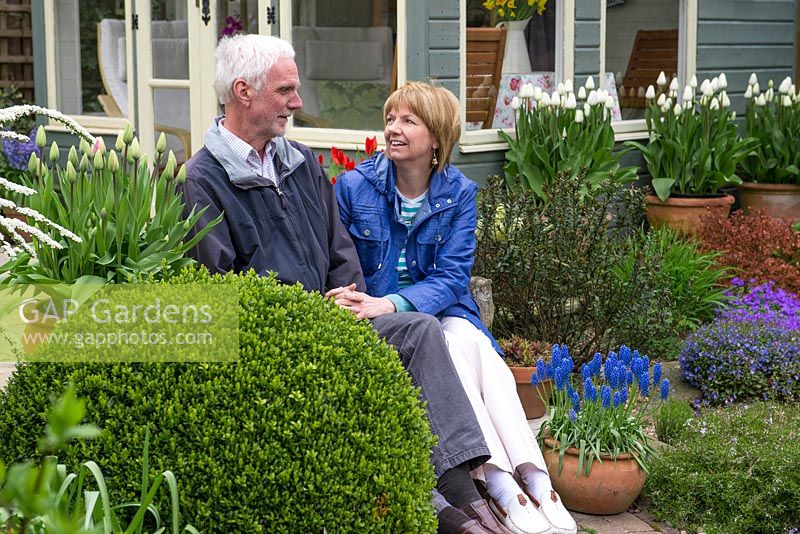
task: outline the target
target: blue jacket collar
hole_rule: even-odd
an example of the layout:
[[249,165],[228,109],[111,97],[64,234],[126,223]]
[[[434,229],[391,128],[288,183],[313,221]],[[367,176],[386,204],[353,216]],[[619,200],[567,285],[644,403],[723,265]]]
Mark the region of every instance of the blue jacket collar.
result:
[[[392,161],[382,152],[360,163],[356,169],[376,190],[386,196],[393,203],[396,195],[396,170]],[[436,211],[435,207],[438,203],[442,207],[449,205],[448,199],[452,199],[457,192],[457,170],[452,165],[448,164],[443,171],[437,171],[432,175],[429,187],[428,200],[432,210]]]
[[[243,189],[272,185],[269,180],[253,173],[244,162],[234,156],[228,144],[219,132],[218,125],[223,116],[217,116],[205,135],[204,140],[205,146],[224,168],[231,183]],[[276,168],[279,183],[298,168],[305,160],[301,152],[292,146],[284,137],[280,136],[273,139],[275,145],[276,157],[279,163]]]

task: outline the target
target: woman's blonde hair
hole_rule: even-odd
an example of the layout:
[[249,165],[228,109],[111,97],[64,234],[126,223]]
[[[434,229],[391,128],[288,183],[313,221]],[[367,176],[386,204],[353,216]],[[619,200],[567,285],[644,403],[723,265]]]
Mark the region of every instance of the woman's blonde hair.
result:
[[441,171],[449,161],[454,146],[459,137],[461,127],[459,103],[456,97],[448,90],[442,87],[420,82],[408,82],[391,94],[384,105],[384,122],[389,112],[396,110],[400,106],[406,107],[415,115],[421,119],[431,132],[439,145],[439,149],[433,149],[438,163],[435,171]]

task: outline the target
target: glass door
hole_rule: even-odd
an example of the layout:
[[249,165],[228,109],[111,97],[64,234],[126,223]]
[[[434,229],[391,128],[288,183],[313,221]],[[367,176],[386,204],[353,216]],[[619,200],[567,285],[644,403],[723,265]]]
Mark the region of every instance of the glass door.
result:
[[179,162],[186,160],[203,145],[203,137],[213,119],[220,111],[213,85],[214,75],[213,55],[218,39],[238,33],[259,33],[259,28],[269,27],[268,0],[138,0],[136,10],[138,16],[137,53],[139,135],[143,153],[155,153],[155,141],[162,132],[166,134],[168,149],[173,150]]

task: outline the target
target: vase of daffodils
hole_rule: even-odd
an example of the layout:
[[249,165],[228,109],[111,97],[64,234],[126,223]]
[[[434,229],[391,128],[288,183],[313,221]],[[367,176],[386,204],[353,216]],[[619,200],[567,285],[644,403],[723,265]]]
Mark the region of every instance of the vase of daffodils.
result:
[[493,19],[497,21],[497,27],[505,26],[507,30],[502,72],[503,74],[514,73],[530,73],[531,69],[527,43],[525,39],[524,32],[531,18],[536,14],[541,15],[545,10],[547,0],[486,0],[483,5],[492,13]]

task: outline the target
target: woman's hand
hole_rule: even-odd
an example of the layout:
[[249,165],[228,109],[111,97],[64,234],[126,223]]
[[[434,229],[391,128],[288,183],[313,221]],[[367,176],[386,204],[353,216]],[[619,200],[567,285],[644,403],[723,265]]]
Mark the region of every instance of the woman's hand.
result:
[[382,297],[373,297],[365,293],[355,291],[348,288],[353,287],[352,285],[347,288],[339,288],[329,291],[326,296],[333,296],[336,304],[351,311],[360,319],[371,319],[389,313],[393,313],[396,311],[395,306],[388,298]]

